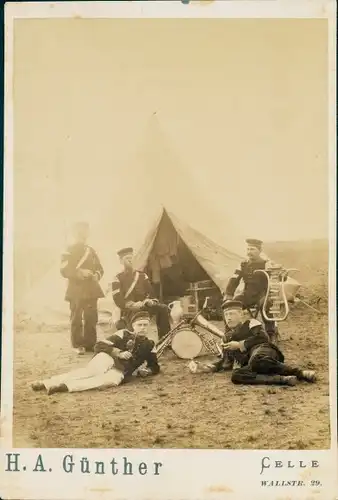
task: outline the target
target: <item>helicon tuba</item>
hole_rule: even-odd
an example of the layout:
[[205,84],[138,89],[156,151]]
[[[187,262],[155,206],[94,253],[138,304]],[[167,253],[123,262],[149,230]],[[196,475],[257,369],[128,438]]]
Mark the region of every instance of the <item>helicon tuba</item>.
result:
[[278,322],[279,321],[284,321],[287,317],[289,313],[289,306],[285,291],[284,285],[286,278],[286,271],[282,266],[271,261],[268,261],[265,270],[256,270],[255,273],[263,273],[267,280],[267,289],[262,308],[262,314],[265,320]]

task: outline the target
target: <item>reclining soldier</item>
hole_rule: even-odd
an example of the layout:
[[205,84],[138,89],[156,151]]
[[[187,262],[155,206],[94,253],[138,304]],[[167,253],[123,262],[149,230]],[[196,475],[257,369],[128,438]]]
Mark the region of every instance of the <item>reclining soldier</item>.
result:
[[278,347],[271,342],[261,323],[255,319],[245,320],[242,303],[238,301],[225,301],[222,306],[224,313],[224,318],[229,330],[226,341],[223,347],[224,351],[223,358],[212,364],[205,364],[201,371],[208,372],[217,372],[232,369],[232,382],[236,384],[265,385],[294,385],[299,381],[315,382],[316,378],[315,372],[311,370],[304,370],[298,367],[288,365],[284,363],[284,356]]
[[32,383],[32,389],[36,391],[46,389],[48,395],[60,392],[79,392],[92,389],[107,388],[119,385],[123,382],[127,382],[135,371],[137,375],[144,377],[158,374],[160,370],[157,358],[155,343],[147,337],[150,323],[150,318],[147,312],[142,311],[135,314],[131,320],[133,331],[123,330],[117,332],[104,340],[97,342],[94,348],[95,354],[85,367],[41,381]]

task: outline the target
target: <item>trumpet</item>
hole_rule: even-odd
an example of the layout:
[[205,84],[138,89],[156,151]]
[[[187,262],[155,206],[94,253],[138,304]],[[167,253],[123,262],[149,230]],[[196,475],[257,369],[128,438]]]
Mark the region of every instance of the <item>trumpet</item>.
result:
[[194,319],[192,326],[199,326],[203,328],[203,330],[198,332],[201,338],[204,345],[209,352],[222,356],[223,352],[219,344],[216,342],[215,337],[220,338],[223,342],[224,337],[224,333],[220,331],[217,327],[204,318],[202,314],[198,314]]

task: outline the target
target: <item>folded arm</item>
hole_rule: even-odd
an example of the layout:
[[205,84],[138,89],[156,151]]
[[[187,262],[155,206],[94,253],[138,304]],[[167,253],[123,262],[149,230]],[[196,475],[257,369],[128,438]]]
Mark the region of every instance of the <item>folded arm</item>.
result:
[[71,260],[71,254],[69,250],[67,250],[62,254],[61,259],[60,273],[64,278],[69,279],[79,277],[78,269],[77,271],[76,266],[72,265]]
[[144,289],[143,287],[144,299],[142,300],[137,301],[127,300],[125,303],[125,307],[131,310],[138,310],[146,305],[150,305],[150,302],[155,298],[155,294],[154,293],[153,288],[147,275],[144,273],[143,277],[144,281]]
[[241,352],[245,352],[249,351],[254,347],[259,344],[266,343],[269,339],[266,333],[261,325],[254,327],[250,329],[250,334],[252,335],[245,340],[239,342]]
[[124,297],[121,291],[121,285],[119,280],[118,277],[115,277],[113,282],[112,283],[112,294],[115,305],[120,309],[124,309],[126,305]]
[[[146,377],[150,375],[157,375],[160,371],[160,365],[159,365],[156,351],[156,347],[154,341],[148,340],[145,354],[139,358],[138,363],[140,363],[137,373],[139,376]],[[145,363],[146,367],[141,366]]]
[[145,285],[145,289],[146,297],[149,298],[155,298],[155,296],[153,288],[150,282],[149,278],[145,273],[144,275]]
[[238,266],[235,271],[234,273],[230,278],[227,285],[225,292],[225,298],[232,298],[241,280],[243,275],[241,266]]
[[119,356],[123,351],[123,350],[117,347],[118,340],[116,335],[111,335],[111,336],[104,340],[97,342],[94,347],[94,351],[96,354],[100,352],[104,352],[114,358],[119,358]]
[[160,372],[160,364],[159,366],[157,355],[155,343],[152,341],[150,341],[152,347],[146,358],[147,367],[151,372],[154,376]]
[[96,252],[94,250],[94,275],[97,279],[98,281],[101,280],[104,274],[104,270],[99,258]]

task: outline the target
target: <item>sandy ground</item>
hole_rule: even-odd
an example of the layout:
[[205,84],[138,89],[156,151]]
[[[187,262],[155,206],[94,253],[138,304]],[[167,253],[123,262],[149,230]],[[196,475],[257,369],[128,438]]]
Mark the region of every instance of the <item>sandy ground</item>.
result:
[[145,379],[136,379],[122,387],[76,394],[57,394],[49,397],[43,392],[34,393],[29,386],[32,381],[83,366],[89,357],[77,358],[70,349],[68,329],[56,328],[42,331],[30,325],[22,325],[15,331],[14,418],[14,447],[110,448],[217,448],[240,449],[324,449],[330,446],[329,414],[327,297],[326,288],[326,252],[322,249],[305,261],[299,254],[283,255],[293,261],[299,257],[296,267],[303,265],[303,279],[323,298],[319,305],[322,316],[298,304],[293,307],[288,318],[280,327],[282,339],[280,345],[288,362],[318,370],[319,381],[315,384],[301,383],[295,387],[235,386],[230,382],[230,374],[194,375],[189,372],[186,361],[177,359],[172,352],[167,352],[161,359],[162,373],[156,377]]

